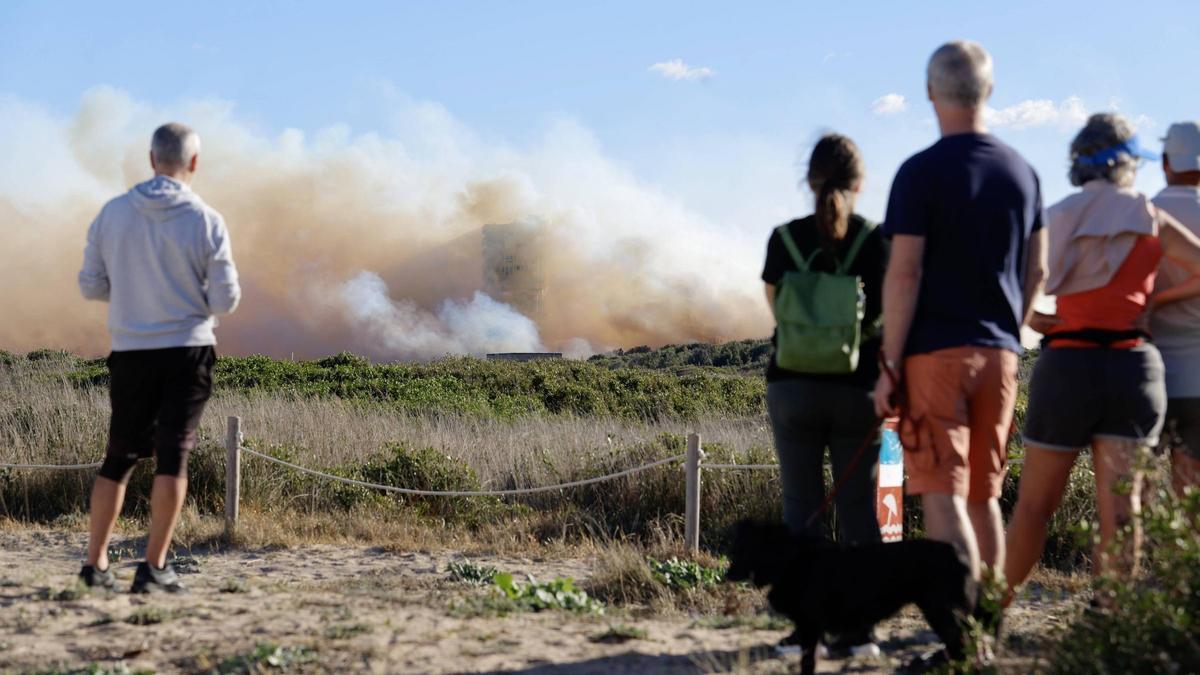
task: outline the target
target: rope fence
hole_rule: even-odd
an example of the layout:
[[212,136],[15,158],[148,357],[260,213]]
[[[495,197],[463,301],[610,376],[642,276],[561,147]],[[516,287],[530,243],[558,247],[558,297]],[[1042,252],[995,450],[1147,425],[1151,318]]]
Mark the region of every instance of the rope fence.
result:
[[688,550],[696,553],[699,548],[701,471],[705,469],[722,470],[778,470],[778,464],[702,464],[704,454],[698,433],[688,434],[686,452],[606,475],[547,486],[488,490],[472,490],[442,491],[408,488],[373,483],[331,474],[299,465],[244,446],[240,417],[229,417],[227,431],[226,536],[232,536],[236,531],[238,508],[240,500],[240,459],[242,453],[309,475],[341,483],[388,492],[415,496],[442,497],[517,496],[552,492],[610,481],[683,460],[685,471],[685,524],[684,543]]
[[347,484],[389,492],[415,496],[444,497],[511,496],[551,492],[603,482],[630,475],[684,459],[685,455],[681,454],[603,476],[546,486],[537,487],[488,490],[446,491],[425,490],[376,484],[326,473],[298,465],[242,446],[241,451],[279,465],[307,474]]
[[[426,490],[373,483],[331,474],[296,464],[244,446],[240,417],[228,417],[227,421],[226,458],[225,530],[227,536],[233,536],[237,526],[240,498],[242,453],[302,473],[328,480],[365,488],[406,495],[429,497],[449,497],[514,496],[547,493],[596,484],[632,475],[665,465],[683,461],[685,472],[685,547],[694,553],[699,548],[701,470],[716,470],[774,471],[779,469],[779,464],[759,464],[703,463],[704,453],[701,447],[700,436],[694,433],[688,435],[686,452],[606,475],[545,486],[488,490],[458,490],[448,491]],[[82,470],[99,468],[102,462],[63,465],[0,463],[0,469],[27,470]],[[1023,463],[1023,458],[1012,458],[1007,463],[1017,465]]]
[[[703,455],[698,434],[689,434],[686,452],[606,475],[546,486],[489,490],[443,491],[417,489],[378,484],[335,475],[309,468],[245,447],[240,417],[228,417],[227,422],[226,449],[227,454],[226,465],[227,472],[225,506],[226,511],[225,526],[226,535],[231,538],[236,531],[240,498],[240,466],[242,453],[306,474],[341,483],[388,492],[415,496],[444,497],[514,496],[553,492],[600,483],[636,474],[650,469],[684,460],[685,468],[685,547],[694,552],[698,551],[700,527],[700,474]],[[749,465],[719,464],[702,467],[717,469],[773,469],[778,465]]]
[[104,463],[101,461],[92,463],[56,465],[44,464],[22,464],[4,463],[0,462],[0,469],[27,470],[78,470],[99,468]]
[[705,469],[728,470],[778,470],[779,464],[714,464],[704,463],[701,467]]

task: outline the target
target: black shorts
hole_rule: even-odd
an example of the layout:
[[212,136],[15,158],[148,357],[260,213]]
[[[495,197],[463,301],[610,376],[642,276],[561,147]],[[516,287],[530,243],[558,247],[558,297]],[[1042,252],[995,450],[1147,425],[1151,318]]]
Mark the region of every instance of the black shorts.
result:
[[138,460],[154,456],[156,460],[155,475],[186,476],[187,455],[196,446],[196,433],[204,408],[212,393],[212,372],[216,357],[213,346],[112,352],[109,357],[111,414],[109,442],[105,460],[98,475],[124,483]]
[[1162,357],[1153,345],[1144,344],[1131,349],[1048,347],[1042,351],[1035,366],[1030,386],[1028,410],[1023,430],[1023,438],[1027,444],[1053,450],[1075,451],[1091,445],[1094,439],[1110,439],[1135,441],[1151,447],[1157,445],[1163,426],[1167,404]]
[[1196,460],[1200,460],[1200,398],[1170,398],[1168,402],[1166,424],[1162,440],[1164,448],[1183,453]]

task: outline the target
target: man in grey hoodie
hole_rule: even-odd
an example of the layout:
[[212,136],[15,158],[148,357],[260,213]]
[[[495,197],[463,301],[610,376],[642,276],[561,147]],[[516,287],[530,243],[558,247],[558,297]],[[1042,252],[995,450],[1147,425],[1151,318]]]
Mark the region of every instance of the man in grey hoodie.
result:
[[214,315],[233,312],[240,300],[240,289],[227,229],[221,216],[188,187],[198,165],[199,137],[185,125],[170,123],[157,128],[151,141],[150,162],[156,176],[107,203],[89,228],[79,286],[85,298],[108,302],[112,351],[108,359],[112,412],[107,453],[92,490],[89,554],[79,576],[88,586],[113,587],[117,581],[107,558],[108,543],[123,502],[127,480],[138,459],[155,456],[156,466],[151,496],[151,518],[145,561],[138,565],[131,592],[184,590],[166,558],[174,527],[186,496],[188,453],[195,447],[198,424],[212,389],[212,371],[215,361]]

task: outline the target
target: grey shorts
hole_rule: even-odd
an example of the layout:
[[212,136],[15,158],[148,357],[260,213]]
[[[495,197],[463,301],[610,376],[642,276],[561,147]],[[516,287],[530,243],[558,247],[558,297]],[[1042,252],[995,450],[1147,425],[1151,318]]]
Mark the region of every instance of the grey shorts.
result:
[[1130,349],[1082,348],[1044,348],[1033,371],[1023,437],[1026,443],[1053,450],[1076,451],[1088,446],[1096,439],[1132,440],[1152,447],[1158,444],[1167,408],[1163,361],[1157,349],[1149,343]]
[[1165,449],[1180,451],[1194,459],[1200,460],[1200,398],[1171,398],[1168,402],[1165,428],[1163,434],[1162,443]]

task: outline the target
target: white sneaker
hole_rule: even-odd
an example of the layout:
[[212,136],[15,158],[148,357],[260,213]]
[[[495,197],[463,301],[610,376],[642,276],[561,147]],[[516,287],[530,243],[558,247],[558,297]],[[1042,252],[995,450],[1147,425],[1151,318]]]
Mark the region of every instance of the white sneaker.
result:
[[[868,642],[859,645],[851,646],[849,652],[849,657],[860,657],[870,659],[879,659],[882,655],[882,651],[876,643]],[[780,656],[797,655],[803,655],[803,648],[799,645],[782,641],[774,646],[775,653]],[[832,658],[829,648],[824,643],[818,643],[817,650],[817,657],[823,660]]]
[[850,647],[849,652],[852,657],[859,657],[871,659],[876,659],[882,657],[882,651],[878,645],[874,642],[868,642],[863,644]]

